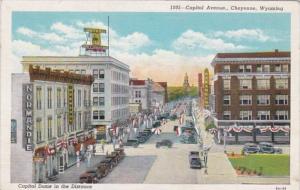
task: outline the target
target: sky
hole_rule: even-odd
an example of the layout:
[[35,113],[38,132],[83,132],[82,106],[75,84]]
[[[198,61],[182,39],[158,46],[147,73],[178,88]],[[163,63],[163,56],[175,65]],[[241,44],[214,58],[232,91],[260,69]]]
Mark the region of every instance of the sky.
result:
[[[284,13],[190,13],[118,12],[12,12],[12,43],[13,65],[14,72],[22,72],[20,61],[23,56],[79,56],[79,48],[85,41],[84,27],[98,27],[108,29],[107,20],[109,15],[110,41],[110,55],[130,66],[130,76],[135,78],[144,79],[150,78],[156,81],[167,81],[169,86],[182,86],[184,74],[188,73],[190,85],[196,85],[197,79],[197,73],[202,72],[207,67],[212,70],[210,64],[216,53],[273,51],[277,48],[281,51],[290,51],[290,14]],[[103,44],[107,45],[107,34],[102,36]]]

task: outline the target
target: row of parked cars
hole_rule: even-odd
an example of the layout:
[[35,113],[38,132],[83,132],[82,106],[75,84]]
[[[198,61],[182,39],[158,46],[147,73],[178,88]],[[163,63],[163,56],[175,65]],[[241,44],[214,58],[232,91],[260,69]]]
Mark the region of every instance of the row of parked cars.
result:
[[99,163],[98,163],[94,169],[91,169],[81,174],[79,179],[80,183],[98,183],[101,178],[103,178],[109,174],[115,166],[117,166],[120,161],[125,157],[125,153],[123,148],[116,148],[115,150],[105,157],[106,158]]
[[144,143],[151,137],[153,133],[152,133],[151,129],[144,129],[144,131],[143,132],[139,132],[139,133],[136,138],[137,139],[131,139],[127,140],[127,142],[123,145],[128,146],[133,146],[134,148],[138,147],[139,144]]
[[271,143],[267,142],[260,142],[259,144],[251,143],[246,143],[244,146],[242,151],[246,154],[263,153],[273,154],[275,153],[280,154],[282,153],[282,149],[281,148],[273,147],[275,146]]

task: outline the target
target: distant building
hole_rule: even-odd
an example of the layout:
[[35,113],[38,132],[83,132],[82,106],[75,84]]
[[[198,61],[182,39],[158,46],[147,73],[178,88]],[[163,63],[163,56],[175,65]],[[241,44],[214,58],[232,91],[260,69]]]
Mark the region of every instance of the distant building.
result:
[[218,131],[218,138],[221,142],[225,137],[227,142],[247,142],[251,141],[258,142],[262,141],[281,142],[289,142],[290,140],[290,85],[290,52],[281,52],[276,50],[271,52],[237,53],[218,53],[212,61],[212,65],[214,68],[214,82],[215,110],[216,112],[215,121]]
[[152,83],[150,79],[145,80],[131,79],[130,80],[129,85],[130,89],[130,93],[129,103],[140,103],[141,105],[141,109],[147,112],[150,111],[151,107],[151,99]]
[[185,73],[183,85],[184,94],[187,95],[188,95],[188,93],[190,90],[190,86],[187,73]]
[[159,107],[165,104],[165,100],[166,92],[165,88],[161,86],[161,84],[156,82],[152,82],[151,100],[151,106],[154,107]]

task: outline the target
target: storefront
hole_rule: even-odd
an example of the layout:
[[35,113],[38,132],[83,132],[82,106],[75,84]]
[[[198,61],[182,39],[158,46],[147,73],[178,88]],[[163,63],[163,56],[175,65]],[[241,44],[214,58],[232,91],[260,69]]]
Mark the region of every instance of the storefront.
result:
[[41,183],[46,181],[46,154],[45,147],[38,147],[40,148],[36,148],[34,152],[33,161],[34,172],[33,181],[35,183]]

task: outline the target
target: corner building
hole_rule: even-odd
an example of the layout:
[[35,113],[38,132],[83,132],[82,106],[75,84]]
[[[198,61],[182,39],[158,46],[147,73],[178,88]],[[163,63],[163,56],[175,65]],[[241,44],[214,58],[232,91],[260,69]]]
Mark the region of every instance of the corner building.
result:
[[290,52],[281,52],[277,50],[271,52],[239,53],[218,53],[211,63],[214,68],[214,95],[215,99],[214,122],[217,127],[216,137],[221,144],[225,137],[227,143],[261,142],[264,141],[278,143],[289,143],[290,139]]
[[26,72],[30,64],[38,66],[42,68],[50,68],[56,70],[63,70],[78,74],[88,74],[93,76],[94,80],[90,93],[90,98],[91,102],[86,102],[91,104],[91,127],[96,129],[96,135],[97,139],[104,139],[111,140],[113,131],[122,132],[127,125],[130,112],[129,111],[129,66],[110,56],[93,56],[82,55],[78,56],[24,56],[22,62],[24,71]]

